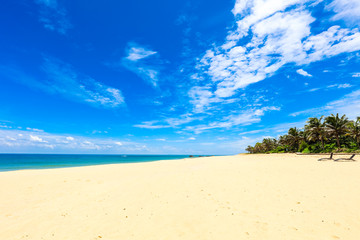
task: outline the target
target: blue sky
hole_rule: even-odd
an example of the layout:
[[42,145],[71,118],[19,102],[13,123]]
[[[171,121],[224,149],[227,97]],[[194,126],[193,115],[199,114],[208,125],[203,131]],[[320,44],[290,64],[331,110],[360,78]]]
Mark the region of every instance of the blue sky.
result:
[[3,2],[0,14],[0,152],[13,153],[58,153],[181,154],[231,154],[243,152],[246,146],[267,137],[275,137],[286,132],[289,127],[302,127],[308,117],[339,112],[353,118],[360,115],[360,2],[356,0],[248,0],[149,1],[22,0]]

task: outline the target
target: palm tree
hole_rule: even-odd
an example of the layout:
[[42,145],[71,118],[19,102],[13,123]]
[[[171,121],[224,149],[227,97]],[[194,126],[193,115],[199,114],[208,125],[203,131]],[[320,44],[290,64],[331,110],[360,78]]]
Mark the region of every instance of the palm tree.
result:
[[290,128],[288,131],[288,137],[290,145],[294,148],[293,149],[295,148],[295,152],[299,147],[299,145],[302,139],[303,139],[301,131],[295,127],[296,128]]
[[263,153],[264,151],[263,145],[261,143],[257,142],[255,145],[253,151],[254,149],[254,153]]
[[248,146],[245,150],[250,153],[254,153],[254,147],[253,147],[249,145]]
[[360,148],[360,116],[359,118],[358,116],[356,121],[350,121],[348,125],[348,131],[349,131],[347,135],[351,136],[355,141],[357,145],[358,148]]
[[321,118],[312,117],[314,118],[309,118],[308,122],[307,120],[308,125],[305,126],[305,128],[308,133],[307,139],[310,141],[316,141],[320,140],[321,142],[322,148],[324,151],[324,142],[326,135],[325,123],[323,122],[323,118],[324,116],[319,117]]
[[288,135],[281,135],[280,134],[279,139],[278,141],[280,145],[288,145],[289,141]]
[[263,146],[265,152],[267,152],[275,149],[277,144],[276,139],[272,138],[264,138],[262,142],[262,146]]
[[325,125],[328,129],[330,134],[334,136],[335,136],[338,148],[341,148],[340,141],[340,137],[344,135],[347,131],[347,129],[346,127],[349,122],[349,121],[345,114],[340,118],[339,119],[339,115],[337,112],[336,116],[333,114],[331,114],[331,116],[326,117],[325,121]]
[[279,136],[278,145],[280,146],[286,151],[284,152],[288,152],[290,149],[290,140],[288,135],[281,135]]

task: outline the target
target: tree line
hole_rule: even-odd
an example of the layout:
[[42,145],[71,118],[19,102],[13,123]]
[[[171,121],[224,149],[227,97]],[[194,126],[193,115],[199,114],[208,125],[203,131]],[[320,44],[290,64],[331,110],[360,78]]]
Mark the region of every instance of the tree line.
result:
[[253,146],[248,146],[245,150],[250,153],[284,153],[291,152],[314,153],[341,152],[360,152],[360,117],[357,117],[356,120],[349,120],[344,113],[340,118],[338,114],[332,114],[326,117],[322,116],[319,118],[313,117],[308,119],[304,128],[300,129],[295,127],[289,129],[287,134],[278,137],[278,139],[272,138],[264,138],[262,142],[258,142]]

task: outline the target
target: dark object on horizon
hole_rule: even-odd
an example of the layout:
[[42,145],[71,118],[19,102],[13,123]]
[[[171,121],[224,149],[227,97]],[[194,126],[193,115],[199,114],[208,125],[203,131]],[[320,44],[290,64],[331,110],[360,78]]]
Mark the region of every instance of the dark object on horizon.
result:
[[354,153],[350,158],[341,158],[333,160],[335,161],[355,161],[357,160],[353,159],[355,155]]
[[193,155],[189,155],[190,158],[195,157]]
[[332,156],[333,158],[333,153],[331,153],[329,158],[322,158],[318,159],[318,161],[322,161],[333,160]]

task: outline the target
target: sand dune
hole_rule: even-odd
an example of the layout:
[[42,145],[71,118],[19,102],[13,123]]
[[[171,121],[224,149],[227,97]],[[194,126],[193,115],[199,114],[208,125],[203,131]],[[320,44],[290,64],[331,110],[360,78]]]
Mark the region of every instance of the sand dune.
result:
[[76,240],[89,239],[137,239],[141,240],[182,239],[219,239],[223,240],[236,239],[285,239],[314,240],[333,239],[360,240],[360,162],[318,162],[316,156],[297,156],[293,154],[279,154],[277,155],[243,155],[128,164],[109,165],[47,170],[29,170],[0,173],[0,239],[10,240],[15,239],[72,239]]

